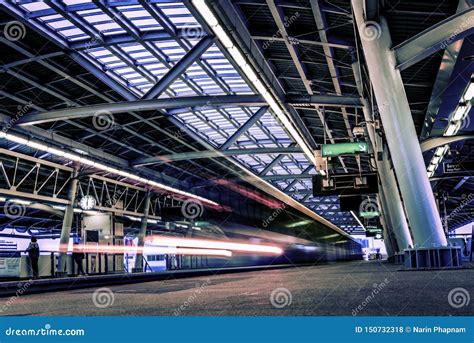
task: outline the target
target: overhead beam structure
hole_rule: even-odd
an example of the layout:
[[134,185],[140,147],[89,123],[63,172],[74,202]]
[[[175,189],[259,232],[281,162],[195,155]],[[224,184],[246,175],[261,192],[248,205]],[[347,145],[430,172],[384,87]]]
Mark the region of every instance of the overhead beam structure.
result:
[[[86,106],[76,107],[58,110],[40,112],[40,113],[24,115],[18,120],[17,124],[22,126],[29,125],[41,124],[54,121],[68,120],[91,117],[102,113],[115,114],[126,113],[132,111],[151,111],[204,106],[207,108],[219,107],[223,108],[227,107],[244,106],[262,106],[266,104],[260,95],[222,95],[220,96],[201,96],[159,99],[154,99],[132,100],[125,102],[117,102]],[[304,105],[338,106],[347,104],[347,106],[360,107],[361,105],[359,97],[349,96],[340,96],[314,95],[309,97],[305,96],[298,96],[288,97],[287,101],[289,104]]]
[[430,151],[431,150],[437,147],[456,142],[464,140],[469,140],[474,139],[474,135],[461,135],[457,136],[449,136],[433,137],[421,142],[421,146],[422,152]]
[[213,158],[242,155],[275,154],[281,154],[302,153],[302,150],[298,147],[283,147],[281,148],[261,148],[239,149],[218,150],[198,151],[168,155],[157,156],[148,158],[142,158],[134,161],[130,164],[134,167],[142,166],[160,163],[168,163],[180,161],[188,161],[198,159]]
[[395,53],[397,61],[396,68],[403,70],[413,65],[432,54],[440,50],[447,48],[447,46],[473,33],[474,29],[473,25],[474,19],[474,8],[472,7],[464,11],[457,13],[409,39],[393,49]]

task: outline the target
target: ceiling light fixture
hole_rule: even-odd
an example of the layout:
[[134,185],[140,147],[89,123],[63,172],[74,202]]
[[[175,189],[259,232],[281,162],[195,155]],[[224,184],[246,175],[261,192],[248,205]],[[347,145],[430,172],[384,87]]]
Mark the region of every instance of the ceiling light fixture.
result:
[[[463,125],[463,122],[469,114],[472,106],[472,102],[474,93],[474,80],[471,75],[471,80],[467,86],[464,90],[460,100],[456,108],[450,117],[448,123],[449,123],[444,132],[442,136],[452,136],[456,135],[459,130]],[[428,166],[427,171],[428,177],[431,178],[434,174],[442,160],[449,148],[448,144],[443,146],[438,147]]]

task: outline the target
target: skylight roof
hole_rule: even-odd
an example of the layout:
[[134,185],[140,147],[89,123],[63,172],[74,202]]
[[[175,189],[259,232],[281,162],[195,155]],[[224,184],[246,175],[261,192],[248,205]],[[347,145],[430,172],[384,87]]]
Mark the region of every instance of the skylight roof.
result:
[[[100,2],[80,0],[65,0],[54,2],[40,2],[20,1],[13,3],[24,11],[25,16],[46,28],[59,43],[66,41],[69,48],[74,49],[85,58],[97,63],[102,69],[114,74],[115,78],[139,98],[144,96],[158,82],[207,34],[199,22],[182,2],[160,1],[156,0],[138,1],[109,0],[105,6]],[[159,96],[163,98],[170,97],[256,94],[217,45],[213,44],[175,80]],[[237,107],[190,109],[180,112],[175,117],[219,149],[260,107]],[[267,112],[246,132],[240,136],[229,149],[283,148],[295,144],[272,113]],[[300,174],[310,165],[304,154],[285,155],[266,175],[287,175]],[[233,157],[258,174],[271,164],[278,154],[239,154]],[[292,190],[311,189],[310,180],[299,180],[295,183],[291,177],[287,180],[269,180],[283,190],[290,185]]]

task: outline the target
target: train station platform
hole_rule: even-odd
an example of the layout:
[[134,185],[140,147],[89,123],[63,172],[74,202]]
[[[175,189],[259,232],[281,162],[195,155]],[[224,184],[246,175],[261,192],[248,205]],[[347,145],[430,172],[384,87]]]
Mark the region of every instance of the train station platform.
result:
[[158,272],[118,273],[102,275],[71,276],[58,278],[46,278],[38,279],[24,278],[0,282],[0,298],[10,297],[18,295],[60,291],[66,291],[75,289],[136,283],[195,277],[214,275],[228,273],[235,273],[268,270],[293,267],[288,265],[281,265],[251,266],[243,267],[211,268],[190,269],[184,270],[174,270]]
[[[198,316],[204,315],[215,316],[252,316],[259,315],[282,316],[331,316],[335,315],[350,316],[402,316],[425,315],[463,316],[474,314],[473,306],[459,306],[460,297],[459,288],[472,292],[474,288],[474,270],[472,264],[462,270],[402,272],[396,265],[377,261],[360,261],[343,263],[287,268],[251,268],[244,272],[232,273],[232,269],[216,274],[204,271],[178,272],[166,275],[132,275],[129,280],[119,276],[76,278],[70,288],[56,293],[32,294],[18,299],[19,306],[12,306],[8,310],[8,315],[58,315],[113,316],[117,315]],[[34,281],[52,285],[63,280]],[[79,284],[85,287],[88,282],[90,288],[78,289]],[[136,282],[146,277],[150,282]],[[4,307],[8,299],[1,299],[1,303]]]

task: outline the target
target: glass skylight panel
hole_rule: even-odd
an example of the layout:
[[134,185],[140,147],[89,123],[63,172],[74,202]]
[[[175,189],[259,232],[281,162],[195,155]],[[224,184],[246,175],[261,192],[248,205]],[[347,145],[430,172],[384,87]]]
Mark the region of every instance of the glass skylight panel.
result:
[[[86,47],[80,53],[100,63],[103,68],[115,74],[118,80],[140,96],[149,91],[154,85],[149,81],[153,78],[160,80],[169,70],[173,66],[184,57],[189,49],[200,41],[200,37],[206,34],[200,24],[182,2],[148,2],[149,6],[161,9],[180,34],[185,38],[178,42],[173,39],[164,40],[160,38],[155,41],[149,31],[163,32],[163,28],[146,9],[137,2],[115,1],[108,1],[107,5],[114,8],[120,14],[113,18],[90,1],[80,0],[64,0],[70,12],[76,10],[75,14],[81,17],[89,30],[82,30],[74,25],[67,17],[57,13],[44,2],[30,2],[18,6],[29,12],[38,12],[34,19],[50,28],[70,42],[80,40],[77,46]],[[214,43],[201,57],[202,63],[194,63],[184,72],[185,82],[179,77],[160,97],[208,95],[239,94],[255,94],[240,73]],[[177,114],[176,118],[187,127],[196,132],[217,148],[242,126],[259,107],[227,107],[219,110],[202,108],[198,110]],[[261,148],[286,147],[294,142],[271,112],[267,112],[244,134],[230,148]],[[298,174],[310,165],[305,156],[301,153],[286,155],[282,162],[273,168],[270,174]],[[260,154],[258,155],[240,155],[233,157],[258,173],[276,158],[276,154]],[[142,34],[161,56],[167,57],[168,63],[164,64],[156,58],[153,50],[128,36],[126,31],[119,25],[118,21],[128,21],[136,30],[147,33]],[[90,31],[106,36],[107,43],[112,47],[99,46],[102,42],[85,33]],[[311,178],[299,180],[294,189],[310,189]],[[290,183],[292,179],[272,183],[283,189]],[[207,72],[207,67],[212,71],[211,76]],[[224,89],[219,85],[225,83]],[[197,94],[195,89],[203,93]],[[121,35],[114,39],[114,35]],[[314,169],[309,173],[315,173]]]
[[52,15],[42,16],[41,18],[43,22],[48,23],[50,21],[55,21],[59,19],[63,19],[63,17],[62,16],[58,14],[56,14]]
[[159,63],[154,63],[150,64],[145,64],[144,67],[154,75],[158,79],[159,79],[165,74],[168,72],[168,68],[166,68],[163,64]]
[[112,34],[125,33],[125,32],[117,23],[113,22],[108,22],[110,23],[99,24],[95,24],[94,27],[99,31],[102,33],[107,34]]
[[249,115],[244,111],[240,108],[227,108],[224,110],[226,114],[227,113],[232,120],[238,123],[239,127],[242,125],[249,119]]
[[74,29],[70,29],[58,31],[59,34],[65,38],[72,40],[81,38],[86,37],[90,37],[83,32],[83,31],[78,28],[72,28]]
[[196,92],[186,85],[183,81],[179,80],[177,80],[169,87],[171,90],[175,92],[176,96],[193,96],[197,95]]
[[274,175],[286,174],[286,172],[281,165],[278,165],[276,166],[271,170]]
[[265,160],[260,157],[262,155],[240,155],[236,156],[237,161],[238,159],[245,166],[251,170],[252,170],[257,173],[261,172],[266,166],[268,164]]
[[89,0],[63,0],[64,3],[69,6],[70,5],[76,5],[86,3],[90,3],[93,1]]
[[132,53],[130,53],[130,56],[135,59],[138,60],[143,58],[152,57],[154,58],[152,54],[148,51],[143,49],[143,50]]
[[303,185],[305,185],[303,186],[307,189],[312,189],[313,185],[312,184],[312,179],[310,178],[306,179],[303,179],[298,182]]
[[193,63],[185,72],[185,75],[190,78],[206,76],[207,74],[197,63]]
[[88,23],[93,24],[99,23],[110,22],[112,21],[112,18],[106,14],[100,11],[97,11],[96,14],[92,15],[85,15],[83,14],[82,16]]
[[153,19],[141,19],[139,20],[132,20],[132,23],[139,28],[140,31],[145,31],[156,30],[161,26]]
[[196,27],[196,26],[200,27],[199,23],[196,20],[185,6],[185,5],[179,2],[173,3],[165,3],[157,4],[160,8],[168,17],[171,22],[177,27]]
[[74,25],[69,21],[64,19],[60,19],[60,20],[51,21],[47,24],[51,27],[56,30],[59,30],[69,28],[74,28]]
[[282,143],[285,142],[288,144],[290,144],[292,140],[291,139],[286,132],[282,126],[273,115],[269,112],[267,112],[260,118],[260,122],[262,123],[264,127],[268,128],[271,132],[272,136]]
[[22,4],[21,7],[22,7],[27,10],[27,11],[32,12],[49,9],[51,8],[45,3],[43,2],[32,2],[30,3]]

